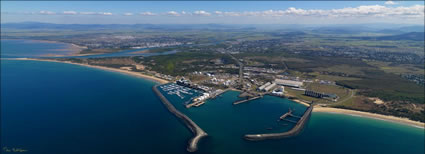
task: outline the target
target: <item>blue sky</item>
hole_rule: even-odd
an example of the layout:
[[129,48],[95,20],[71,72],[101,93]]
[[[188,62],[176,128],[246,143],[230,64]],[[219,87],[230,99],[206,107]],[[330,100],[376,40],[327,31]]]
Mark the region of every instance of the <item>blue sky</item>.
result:
[[167,23],[174,24],[193,23],[197,24],[202,23],[219,23],[230,24],[234,23],[251,24],[317,24],[330,23],[334,24],[343,23],[370,23],[374,22],[395,23],[423,24],[424,17],[423,12],[424,1],[369,1],[365,2],[353,1],[322,1],[314,2],[310,1],[286,2],[263,2],[255,1],[241,2],[236,1],[228,2],[224,1],[194,2],[163,1],[157,2],[140,1],[132,2],[113,2],[105,1],[91,2],[81,1],[67,2],[63,1],[43,2],[38,1],[32,2],[21,2],[1,1],[1,7],[2,15],[1,22],[16,22],[31,21],[55,23],[73,23],[90,24],[94,23],[117,24],[121,23],[126,24],[142,23],[161,24]]

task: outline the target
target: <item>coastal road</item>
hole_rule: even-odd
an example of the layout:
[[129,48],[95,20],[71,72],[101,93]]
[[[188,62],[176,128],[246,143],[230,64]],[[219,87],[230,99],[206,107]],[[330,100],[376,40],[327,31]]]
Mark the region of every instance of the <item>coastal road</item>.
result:
[[236,61],[239,66],[239,79],[242,86],[243,84],[243,63],[238,60],[238,59],[229,53],[228,54],[229,56]]
[[339,104],[341,104],[352,98],[355,94],[355,90],[353,90],[349,89],[349,90],[351,94],[350,96],[340,101]]

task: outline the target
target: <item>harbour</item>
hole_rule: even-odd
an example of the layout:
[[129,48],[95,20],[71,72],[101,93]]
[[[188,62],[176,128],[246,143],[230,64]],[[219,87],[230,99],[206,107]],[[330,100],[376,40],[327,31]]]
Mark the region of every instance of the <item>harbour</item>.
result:
[[[259,134],[248,134],[244,136],[244,139],[252,141],[256,141],[270,139],[279,139],[296,136],[297,135],[301,132],[310,118],[313,107],[314,106],[309,106],[307,110],[306,110],[304,114],[292,129],[286,132],[279,133]],[[291,115],[292,111],[290,109],[290,111],[279,118],[282,120],[284,120],[294,123],[296,122],[294,121],[283,119],[286,117]]]

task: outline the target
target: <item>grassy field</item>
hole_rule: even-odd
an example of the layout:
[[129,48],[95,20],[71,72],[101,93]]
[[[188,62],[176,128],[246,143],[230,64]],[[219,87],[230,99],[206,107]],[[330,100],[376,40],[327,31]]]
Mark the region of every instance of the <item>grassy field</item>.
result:
[[340,97],[337,102],[334,102],[329,100],[316,98],[308,96],[305,96],[303,91],[294,90],[288,87],[284,89],[286,90],[289,95],[295,96],[303,100],[312,101],[317,102],[315,103],[335,104],[345,100],[352,95],[350,89],[345,88],[340,86],[332,85],[327,85],[316,83],[311,83],[306,86],[306,89],[313,90],[317,92],[325,93],[334,94],[338,95]]
[[365,61],[366,63],[379,69],[384,71],[384,72],[397,74],[421,74],[423,75],[425,70],[424,67],[424,65],[403,64],[393,64],[389,62],[373,61]]
[[152,70],[165,74],[169,74],[174,76],[181,75],[196,71],[203,71],[208,70],[207,66],[213,65],[209,61],[213,59],[219,58],[223,59],[224,62],[228,62],[232,63],[233,61],[229,56],[222,54],[215,54],[196,52],[180,52],[175,54],[170,55],[166,55],[147,57],[143,60],[144,64],[152,68]]

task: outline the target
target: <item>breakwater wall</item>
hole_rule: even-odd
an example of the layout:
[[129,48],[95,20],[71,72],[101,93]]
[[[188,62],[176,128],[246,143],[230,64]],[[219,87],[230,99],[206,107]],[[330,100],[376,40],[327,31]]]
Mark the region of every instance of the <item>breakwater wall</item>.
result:
[[158,89],[158,85],[154,85],[152,89],[157,95],[165,106],[169,111],[170,112],[174,114],[177,118],[181,119],[184,123],[190,130],[194,135],[195,136],[190,139],[187,149],[187,151],[192,152],[196,151],[197,149],[198,142],[204,137],[206,137],[208,134],[204,131],[194,122],[187,116],[176,109],[168,100]]
[[237,105],[243,103],[257,99],[259,99],[263,97],[264,96],[255,96],[257,97],[253,97],[251,98],[238,101],[236,101],[232,104],[234,105]]
[[278,139],[290,137],[298,135],[303,129],[305,126],[305,125],[309,119],[310,118],[313,107],[312,105],[308,107],[304,114],[297,123],[292,129],[286,132],[280,133],[259,134],[250,134],[244,135],[244,139],[252,141],[256,141],[270,139]]

